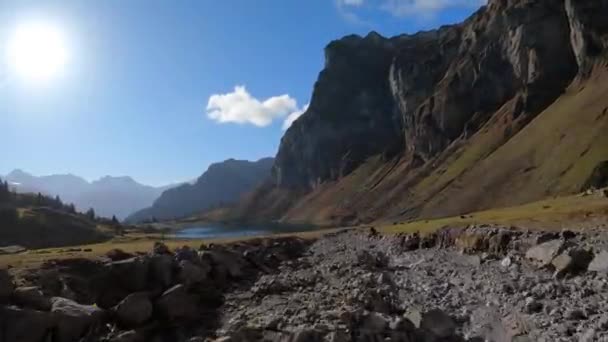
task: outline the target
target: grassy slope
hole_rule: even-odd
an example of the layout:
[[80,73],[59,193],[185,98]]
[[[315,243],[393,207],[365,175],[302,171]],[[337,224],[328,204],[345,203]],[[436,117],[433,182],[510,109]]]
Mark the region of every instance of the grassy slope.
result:
[[99,226],[81,216],[69,214],[64,212],[42,207],[17,208],[19,218],[17,222],[9,223],[3,221],[0,225],[0,246],[13,245],[21,245],[30,248],[37,248],[55,246],[69,246],[69,245],[104,241],[109,239],[112,233],[107,227]]

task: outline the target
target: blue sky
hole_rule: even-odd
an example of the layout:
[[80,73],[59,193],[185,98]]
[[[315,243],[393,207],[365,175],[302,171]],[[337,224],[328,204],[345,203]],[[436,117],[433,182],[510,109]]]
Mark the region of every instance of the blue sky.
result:
[[70,0],[5,0],[0,2],[0,49],[6,50],[15,28],[25,22],[45,22],[61,32],[68,58],[61,71],[45,82],[38,84],[20,78],[5,60],[6,51],[0,51],[0,163],[0,175],[18,167],[34,174],[71,173],[92,179],[107,175],[129,175],[143,183],[157,185],[196,178],[211,163],[229,158],[252,159],[275,155],[288,116],[296,117],[310,100],[312,87],[323,64],[323,48],[331,40],[353,33],[365,35],[372,29],[386,36],[412,32],[462,20],[479,6],[479,0],[198,0],[108,0],[104,1]]

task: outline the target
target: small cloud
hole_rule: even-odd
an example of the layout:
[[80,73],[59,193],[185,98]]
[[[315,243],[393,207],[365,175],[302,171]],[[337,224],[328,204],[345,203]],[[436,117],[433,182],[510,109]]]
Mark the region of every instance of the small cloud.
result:
[[244,86],[236,86],[233,92],[222,94],[215,94],[210,96],[206,109],[207,117],[219,123],[227,123],[250,124],[260,127],[268,126],[274,120],[285,116],[298,110],[297,101],[293,98],[286,94],[278,96],[271,97],[262,101],[257,99],[250,94]]
[[338,0],[338,2],[339,2],[346,6],[351,6],[358,7],[364,4],[364,0]]
[[[368,10],[382,11],[387,12],[396,17],[432,18],[441,12],[452,9],[465,8],[469,8],[473,9],[481,6],[487,4],[487,0],[336,0],[336,6],[340,14],[348,20],[355,21],[363,21],[361,18],[361,9],[364,8]],[[360,10],[356,13],[352,12],[356,9]]]
[[296,120],[303,114],[304,114],[309,107],[309,104],[306,104],[304,107],[299,110],[293,112],[288,115],[285,119],[283,123],[283,130],[287,130],[293,123]]
[[462,8],[477,8],[487,3],[487,0],[385,0],[381,6],[381,9],[389,12],[396,17],[407,17],[416,16],[431,17],[442,11],[451,9]]

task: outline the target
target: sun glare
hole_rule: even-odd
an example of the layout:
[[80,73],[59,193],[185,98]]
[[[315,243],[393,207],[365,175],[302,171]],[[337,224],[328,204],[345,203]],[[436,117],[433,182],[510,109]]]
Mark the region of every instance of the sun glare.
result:
[[61,33],[56,27],[42,23],[29,23],[20,26],[16,29],[8,44],[8,61],[13,71],[21,77],[33,81],[45,81],[50,79],[58,73],[65,65],[67,61],[67,50]]

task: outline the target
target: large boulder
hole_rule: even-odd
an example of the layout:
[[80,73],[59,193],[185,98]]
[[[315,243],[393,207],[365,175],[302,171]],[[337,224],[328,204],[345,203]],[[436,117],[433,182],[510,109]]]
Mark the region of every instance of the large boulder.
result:
[[69,299],[58,297],[52,297],[51,302],[52,307],[51,311],[56,320],[56,342],[70,342],[80,340],[89,330],[94,329],[102,324],[105,318],[105,312],[101,309],[93,305],[83,305],[75,302]]
[[544,267],[550,265],[554,258],[558,256],[564,249],[565,245],[564,241],[559,239],[555,239],[542,243],[531,248],[526,252],[526,258],[534,262],[540,267]]
[[48,341],[51,335],[52,329],[55,324],[55,320],[50,313],[12,307],[0,307],[0,342],[33,342]]
[[218,273],[223,274],[224,273],[235,279],[241,278],[245,275],[245,271],[248,265],[247,261],[239,254],[226,250],[208,250],[201,252],[201,259],[203,262],[210,261],[214,269],[218,271]]
[[551,264],[552,264],[556,271],[555,275],[559,277],[563,276],[569,273],[575,274],[586,270],[589,264],[593,258],[593,254],[589,251],[583,249],[575,248],[561,254],[552,260]]
[[608,251],[603,250],[597,254],[596,254],[591,262],[588,267],[588,271],[597,272],[608,273]]
[[453,336],[455,334],[457,326],[453,319],[448,315],[442,311],[436,309],[427,312],[423,314],[420,324],[420,328],[424,331],[431,334],[435,337],[443,339]]
[[153,315],[153,306],[147,293],[139,292],[141,293],[134,293],[129,295],[113,308],[113,310],[121,323],[127,326],[137,326],[146,322]]
[[50,298],[46,297],[41,290],[37,287],[19,287],[14,290],[13,297],[14,302],[20,305],[20,306],[39,310],[46,311],[51,310],[51,303]]
[[157,301],[156,304],[158,311],[164,318],[174,321],[179,320],[190,320],[195,319],[198,315],[198,307],[197,309],[198,298],[194,295],[188,293],[182,284],[178,284],[164,292]]
[[147,282],[149,265],[147,258],[135,257],[132,258],[114,262],[108,264],[109,272],[108,276],[111,281],[119,283],[115,285],[118,285],[130,292],[135,292],[140,291],[146,288]]
[[134,255],[123,251],[123,250],[116,248],[109,251],[105,254],[111,261],[119,261],[129,259],[135,257]]
[[149,270],[150,274],[149,275],[151,283],[151,287],[158,287],[164,290],[170,287],[173,283],[174,264],[174,260],[172,256],[168,254],[162,254],[160,255],[154,255],[149,258],[150,269]]
[[11,277],[8,272],[8,271],[4,269],[0,269],[0,302],[2,302],[8,299],[11,295],[14,289],[14,284]]
[[200,283],[206,280],[210,271],[209,265],[201,263],[198,264],[188,260],[181,260],[180,265],[179,279],[186,287],[190,287],[195,284]]

